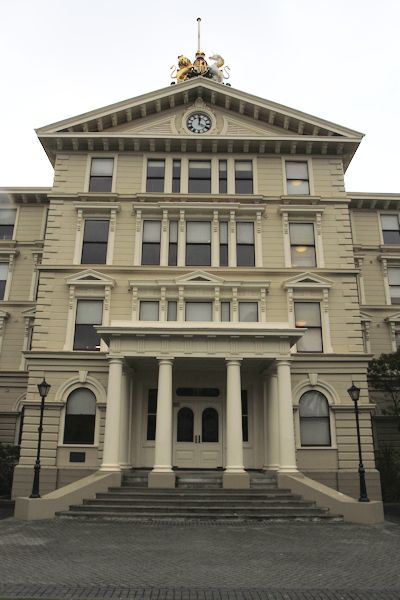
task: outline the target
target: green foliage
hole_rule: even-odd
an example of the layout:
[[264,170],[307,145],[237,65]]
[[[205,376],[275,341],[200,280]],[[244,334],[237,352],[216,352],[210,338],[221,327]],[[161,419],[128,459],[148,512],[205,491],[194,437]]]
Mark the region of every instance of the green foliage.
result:
[[19,446],[4,445],[0,443],[0,496],[11,496],[11,491],[12,481],[14,468],[18,461],[19,455]]
[[368,368],[368,382],[371,389],[375,391],[384,393],[385,400],[389,402],[389,409],[381,411],[384,413],[400,417],[400,349],[395,352],[390,354],[382,354],[377,358],[370,361]]
[[384,446],[376,453],[376,463],[377,467],[380,472],[382,488],[383,501],[388,502],[396,502],[400,501],[400,451],[390,446]]

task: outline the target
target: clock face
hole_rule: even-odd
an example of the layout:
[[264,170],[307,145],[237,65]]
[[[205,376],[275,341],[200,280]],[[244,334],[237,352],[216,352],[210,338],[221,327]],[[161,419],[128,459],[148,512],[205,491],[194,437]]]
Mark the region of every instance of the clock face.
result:
[[201,112],[197,112],[190,115],[187,119],[187,127],[191,132],[196,133],[204,133],[210,130],[212,125],[211,118],[206,114]]

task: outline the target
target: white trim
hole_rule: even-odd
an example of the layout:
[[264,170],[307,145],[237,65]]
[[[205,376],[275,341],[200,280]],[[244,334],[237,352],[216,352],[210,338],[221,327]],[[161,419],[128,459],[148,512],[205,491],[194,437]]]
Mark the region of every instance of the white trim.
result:
[[289,225],[292,223],[298,223],[313,224],[314,228],[314,237],[316,260],[316,268],[325,268],[322,234],[322,215],[324,211],[324,207],[302,206],[280,206],[279,211],[282,215],[284,252],[285,267],[289,268],[292,267],[291,254],[290,230]]
[[[118,158],[118,153],[112,152],[104,152],[102,153],[96,152],[92,153],[89,153],[86,155],[87,159],[85,176],[84,181],[84,187],[85,193],[102,194],[115,193],[116,189],[117,162]],[[111,192],[89,192],[90,179],[91,167],[91,163],[93,158],[113,158],[113,162],[112,185]]]
[[[324,381],[319,379],[317,374],[317,382],[313,386],[309,380],[304,380],[298,383],[293,390],[293,406],[295,413],[296,448],[299,450],[312,450],[337,449],[336,425],[333,407],[340,405],[340,400],[336,391],[331,385]],[[331,444],[328,446],[301,446],[300,423],[300,417],[299,410],[301,397],[308,391],[317,391],[323,394],[327,400],[329,409],[329,420]]]
[[[295,155],[281,155],[282,172],[282,176],[284,195],[294,197],[294,196],[301,197],[301,196],[305,197],[314,196],[314,181],[312,163],[312,158],[308,156]],[[288,194],[287,187],[286,166],[286,162],[298,162],[307,163],[308,172],[309,194],[300,194],[298,195]]]
[[76,232],[74,251],[73,264],[76,265],[82,264],[81,262],[83,243],[85,220],[109,220],[109,225],[107,247],[106,265],[112,265],[115,241],[116,215],[120,210],[120,203],[84,202],[74,202],[74,206],[77,211]]
[[4,263],[8,265],[8,269],[6,282],[4,294],[2,301],[9,301],[12,279],[13,271],[14,267],[15,259],[19,254],[19,250],[9,250],[5,249],[0,251],[0,263]]

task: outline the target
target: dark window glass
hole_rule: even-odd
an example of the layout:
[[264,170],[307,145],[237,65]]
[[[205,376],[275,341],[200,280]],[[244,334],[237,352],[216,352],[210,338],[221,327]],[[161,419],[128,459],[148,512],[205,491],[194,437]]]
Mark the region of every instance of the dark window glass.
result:
[[235,161],[235,194],[253,194],[253,182],[252,161]]
[[210,407],[203,410],[202,417],[202,442],[206,443],[219,442],[219,416],[217,410],[211,407]]
[[237,266],[254,266],[255,264],[254,232],[254,224],[250,222],[237,222]]
[[109,225],[109,221],[105,220],[86,220],[85,223],[82,252],[81,264],[105,264],[106,262]]
[[5,291],[8,273],[8,264],[6,263],[0,263],[0,300],[3,300],[4,298]]
[[64,444],[94,444],[96,404],[96,399],[93,393],[88,388],[80,388],[72,392],[68,397],[66,409],[64,433]]
[[243,438],[243,442],[248,442],[249,440],[248,423],[248,395],[247,390],[241,390],[241,394],[242,416],[242,426]]
[[165,160],[148,160],[147,167],[147,177],[146,192],[163,192],[164,190],[165,164]]
[[291,251],[291,262],[292,266],[316,266],[315,240],[314,235],[314,225],[311,223],[289,223]]
[[390,292],[391,304],[400,304],[400,267],[389,267],[388,270],[388,280]]
[[186,265],[190,266],[211,265],[211,224],[208,222],[192,222],[188,221],[186,225]]
[[185,388],[181,387],[176,389],[176,395],[182,397],[218,397],[221,391],[217,388],[193,388],[195,387]]
[[181,177],[181,161],[179,160],[173,160],[172,186],[172,192],[175,193],[180,193]]
[[219,232],[220,254],[220,266],[228,266],[228,222],[220,222],[219,227]]
[[170,221],[169,226],[169,243],[168,266],[177,266],[177,254],[178,232],[178,221]]
[[220,160],[219,163],[219,193],[227,193],[227,161],[225,160]]
[[224,322],[229,322],[230,320],[230,302],[223,301],[220,305],[221,311],[221,321]]
[[211,193],[211,161],[197,161],[189,160],[189,172],[188,193]]
[[383,240],[385,244],[400,244],[400,234],[399,215],[395,214],[381,214],[381,223],[383,236]]
[[88,350],[92,351],[100,349],[100,338],[96,331],[96,326],[102,323],[103,302],[95,300],[78,300],[76,318],[73,350]]
[[309,195],[310,193],[309,183],[308,166],[307,162],[293,161],[287,161],[285,165],[286,169],[287,187],[287,193],[291,195]]
[[191,409],[187,407],[183,407],[178,411],[177,420],[177,442],[193,442],[194,430],[194,415]]
[[156,425],[157,403],[157,389],[148,389],[148,403],[147,426],[147,441],[155,441]]
[[258,322],[258,302],[239,302],[239,322]]
[[331,446],[329,407],[328,401],[324,395],[317,390],[309,391],[302,395],[299,405],[301,446]]
[[295,323],[296,327],[306,327],[307,331],[297,343],[297,350],[300,352],[323,352],[320,306],[319,302],[295,302]]
[[13,235],[15,221],[16,215],[16,209],[0,209],[0,240],[12,239]]
[[142,265],[160,265],[160,247],[161,225],[161,221],[144,221],[143,226],[142,251]]
[[112,158],[93,158],[91,162],[91,169],[89,187],[89,192],[111,192],[112,188],[112,181],[114,161]]

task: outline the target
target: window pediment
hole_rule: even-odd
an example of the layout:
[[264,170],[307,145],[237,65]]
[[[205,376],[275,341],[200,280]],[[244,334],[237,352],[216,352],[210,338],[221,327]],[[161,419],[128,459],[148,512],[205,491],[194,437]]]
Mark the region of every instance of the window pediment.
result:
[[85,286],[114,287],[115,283],[114,279],[108,276],[93,270],[88,269],[81,272],[66,279],[67,286]]
[[198,270],[188,274],[186,274],[176,278],[176,284],[189,284],[191,283],[196,284],[213,284],[220,285],[224,284],[225,280],[220,277],[215,276],[208,273],[204,271]]
[[303,273],[287,280],[283,283],[283,287],[286,289],[290,288],[295,289],[329,289],[334,283],[330,280],[315,274],[309,273]]

